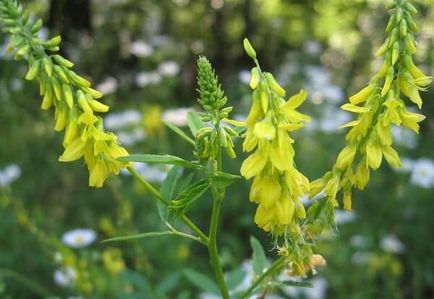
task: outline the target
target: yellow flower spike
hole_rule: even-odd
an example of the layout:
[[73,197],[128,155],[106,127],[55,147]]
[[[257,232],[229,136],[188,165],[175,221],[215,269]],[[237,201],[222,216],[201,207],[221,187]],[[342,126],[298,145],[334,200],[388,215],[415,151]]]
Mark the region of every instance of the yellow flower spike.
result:
[[241,175],[245,177],[247,180],[257,175],[262,171],[265,166],[267,162],[267,159],[263,156],[259,150],[257,150],[257,151],[248,157],[242,164],[240,171]]
[[247,117],[246,122],[247,125],[253,125],[257,122],[255,121],[259,118],[262,118],[264,114],[263,113],[261,106],[261,100],[260,91],[256,89],[253,93],[253,101],[252,106]]
[[362,107],[356,106],[352,104],[347,104],[349,103],[342,105],[341,108],[342,109],[346,111],[352,112],[355,113],[365,113],[370,111],[372,109],[369,107]]
[[433,79],[433,77],[431,76],[422,76],[424,77],[419,77],[413,80],[414,84],[415,84],[420,87],[425,87],[431,84]]
[[61,86],[59,82],[56,78],[52,77],[50,80],[57,100],[60,101],[62,100],[62,91]]
[[336,161],[335,166],[339,169],[344,169],[348,166],[351,165],[354,159],[356,152],[356,146],[354,145],[348,145],[350,146],[346,146],[339,154]]
[[382,160],[382,151],[379,145],[379,144],[376,143],[370,140],[366,146],[366,154],[367,160],[366,158],[367,165],[373,169],[378,169],[381,164]]
[[399,43],[397,42],[395,42],[393,46],[392,55],[392,65],[395,65],[396,61],[397,63],[399,52]]
[[74,103],[72,92],[72,91],[69,85],[63,84],[62,86],[62,90],[65,101],[67,105],[70,109],[73,107]]
[[415,66],[410,55],[406,55],[404,59],[404,63],[406,67],[413,77],[414,78],[426,77],[426,76],[419,68]]
[[46,89],[45,92],[42,103],[41,104],[41,109],[46,110],[50,109],[52,107],[54,100],[54,98],[53,89],[50,87]]
[[394,79],[394,68],[391,66],[390,66],[387,71],[387,72],[384,84],[381,92],[381,96],[385,96],[389,90]]
[[283,97],[284,97],[286,93],[284,89],[278,84],[274,77],[271,73],[265,72],[264,75],[267,82],[270,87],[278,96]]
[[358,92],[354,95],[349,98],[350,103],[354,105],[356,105],[360,103],[366,102],[366,100],[370,97],[374,90],[374,86],[371,84],[369,84],[369,85],[365,87]]
[[260,88],[259,93],[261,106],[263,114],[266,114],[268,110],[269,102],[269,97],[265,87]]
[[384,125],[382,121],[379,121],[375,127],[377,135],[379,140],[382,145],[391,145],[393,141],[392,138],[392,134],[391,127],[387,125],[387,126]]
[[70,117],[70,120],[66,128],[66,129],[63,142],[64,147],[68,146],[68,145],[78,137],[78,121],[76,117]]
[[78,90],[77,93],[77,100],[80,107],[85,113],[89,114],[93,114],[93,111],[86,98],[84,94],[81,90]]
[[276,135],[276,129],[275,127],[269,119],[266,119],[262,121],[255,124],[254,129],[254,133],[257,138],[262,139],[260,138],[265,139],[270,141],[274,139]]
[[89,186],[94,187],[100,188],[108,177],[109,176],[109,172],[106,165],[103,160],[98,160],[94,166],[90,168],[89,169],[90,174],[89,179]]
[[422,106],[422,100],[420,96],[418,87],[416,85],[413,85],[409,86],[409,97],[411,101],[417,105],[420,110]]
[[281,108],[282,111],[288,120],[289,121],[293,123],[306,122],[308,122],[312,119],[307,115],[303,114],[295,110],[291,109],[286,106],[282,105]]
[[85,141],[84,143],[79,137],[72,142],[68,145],[66,146],[65,150],[61,156],[59,157],[59,161],[66,162],[74,161],[80,158],[83,154],[83,149],[85,145]]
[[418,123],[424,120],[425,116],[421,114],[410,112],[403,110],[401,111],[400,112],[400,118],[404,126],[412,130],[417,133],[419,133],[419,127]]
[[393,167],[398,168],[401,166],[401,162],[398,153],[390,146],[386,146],[381,150],[383,150],[383,154],[387,162]]
[[101,92],[89,87],[87,87],[83,89],[95,99],[98,99],[102,97],[104,95]]
[[277,222],[276,224],[279,226],[285,226],[291,223],[294,215],[295,207],[294,202],[288,197],[281,197],[277,202],[275,210],[276,210]]
[[96,100],[92,99],[93,100],[89,100],[88,102],[92,109],[96,112],[108,112],[110,107],[109,106],[102,103]]
[[364,188],[367,184],[369,180],[370,176],[370,171],[368,167],[365,159],[362,159],[357,168],[355,174],[355,183],[358,189],[363,190]]
[[253,182],[249,195],[250,201],[263,204],[265,207],[269,208],[280,198],[282,189],[278,180],[275,176],[268,176],[264,177],[256,177]]
[[243,144],[243,151],[248,152],[252,151],[257,145],[258,143],[258,137],[254,134],[253,129],[248,129]]
[[260,75],[257,67],[256,67],[251,70],[249,86],[250,86],[252,90],[255,90],[258,85],[260,81]]
[[254,49],[251,44],[247,38],[244,38],[243,43],[244,48],[246,52],[252,59],[256,59],[256,53]]
[[288,139],[280,144],[278,140],[273,141],[270,148],[270,153],[269,157],[274,167],[280,171],[284,171],[289,169],[293,166],[293,158],[295,153],[293,148],[290,142],[288,136],[284,137],[283,136],[280,138],[288,138]]
[[351,210],[352,208],[352,204],[351,193],[346,193],[344,192],[343,202],[343,206],[345,210]]
[[261,228],[265,231],[268,232],[272,231],[275,220],[276,215],[275,214],[275,209],[271,208],[269,209],[265,208],[265,206],[260,204],[257,208],[254,219],[254,222]]
[[39,74],[40,68],[41,63],[40,60],[34,60],[30,65],[29,69],[25,77],[26,80],[34,80],[37,76]]
[[292,124],[280,124],[279,127],[280,128],[288,132],[295,131],[300,129],[305,126],[304,125],[303,123],[298,123],[294,124],[290,123]]
[[313,198],[319,194],[324,188],[326,184],[326,181],[322,178],[320,178],[310,183],[309,198]]
[[90,126],[88,125],[92,125],[98,121],[98,117],[91,113],[87,113],[85,112],[81,114],[78,119],[78,122]]
[[295,110],[297,108],[306,100],[308,94],[304,89],[300,90],[298,94],[296,94],[290,97],[281,107],[283,109]]
[[68,115],[68,111],[67,113],[66,109],[61,106],[56,109],[55,118],[55,123],[54,130],[58,132],[63,131],[66,126]]

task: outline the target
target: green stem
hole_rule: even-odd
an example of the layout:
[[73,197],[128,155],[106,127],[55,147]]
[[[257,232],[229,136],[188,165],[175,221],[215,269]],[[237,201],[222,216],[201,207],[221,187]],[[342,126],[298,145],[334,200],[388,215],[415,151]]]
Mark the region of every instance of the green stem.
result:
[[273,275],[278,272],[285,262],[285,258],[284,255],[273,262],[273,264],[260,276],[255,280],[251,287],[244,292],[239,298],[239,299],[243,299],[248,298],[251,294],[262,282],[264,280],[268,277]]
[[[158,200],[164,204],[164,205],[169,206],[170,202],[162,196],[160,192],[157,190],[150,184],[131,166],[130,166],[126,168],[136,180],[149,192]],[[203,233],[201,229],[194,224],[186,215],[182,215],[180,218],[191,230],[197,234],[201,241],[204,245],[208,246],[209,242],[209,238]]]
[[209,245],[208,247],[212,265],[214,269],[215,275],[222,295],[224,299],[229,299],[229,293],[224,279],[223,272],[219,258],[217,244],[217,233],[221,206],[223,199],[223,193],[219,192],[216,186],[212,186],[213,204],[210,229],[209,236]]

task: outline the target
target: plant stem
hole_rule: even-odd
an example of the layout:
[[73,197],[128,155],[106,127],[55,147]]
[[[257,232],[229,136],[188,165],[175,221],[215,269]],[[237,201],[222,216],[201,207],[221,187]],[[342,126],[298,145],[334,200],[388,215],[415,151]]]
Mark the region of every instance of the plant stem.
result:
[[[130,166],[126,168],[136,180],[149,192],[158,200],[164,204],[164,205],[169,206],[170,202],[162,196],[160,192],[157,190],[148,182],[131,166]],[[186,215],[183,215],[179,218],[194,232],[195,232],[200,239],[204,245],[208,246],[209,242],[209,238],[203,233],[201,229],[194,224]]]
[[224,299],[229,299],[229,293],[224,279],[223,272],[220,262],[218,253],[217,242],[217,234],[220,212],[222,202],[223,198],[223,193],[220,193],[216,186],[212,186],[213,204],[211,222],[209,236],[209,245],[208,247],[212,265],[214,269],[215,275],[222,295]]
[[281,257],[274,261],[272,265],[260,276],[255,280],[251,287],[242,294],[239,298],[239,299],[243,299],[248,298],[251,294],[260,284],[263,280],[279,271],[280,269],[283,265],[285,261],[285,257],[281,255]]

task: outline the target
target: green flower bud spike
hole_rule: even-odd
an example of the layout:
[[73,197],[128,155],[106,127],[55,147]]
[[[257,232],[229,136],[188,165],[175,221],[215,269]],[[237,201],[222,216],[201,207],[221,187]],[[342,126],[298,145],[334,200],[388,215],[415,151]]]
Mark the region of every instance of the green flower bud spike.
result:
[[392,11],[386,30],[388,36],[383,44],[376,52],[376,56],[384,56],[383,65],[367,86],[349,98],[349,103],[342,105],[342,109],[356,114],[357,119],[342,126],[342,128],[351,128],[345,137],[348,144],[339,154],[332,170],[319,179],[311,183],[311,198],[323,190],[326,197],[334,206],[338,206],[337,196],[339,192],[343,192],[343,205],[345,209],[351,209],[351,196],[353,188],[363,189],[369,181],[370,170],[379,168],[384,158],[392,167],[400,167],[400,160],[398,154],[392,146],[393,142],[391,131],[392,124],[404,126],[418,133],[419,129],[419,124],[425,117],[421,114],[408,111],[407,105],[414,103],[420,109],[423,103],[418,91],[425,90],[433,78],[425,75],[414,63],[412,57],[416,50],[414,35],[418,30],[412,16],[418,12],[409,0],[395,0],[389,7]]
[[198,131],[195,152],[199,160],[209,159],[212,160],[219,160],[218,153],[220,152],[216,147],[221,147],[225,149],[227,154],[230,158],[235,158],[234,144],[231,138],[239,135],[227,124],[231,121],[227,119],[233,107],[224,107],[227,101],[227,97],[225,96],[214,70],[206,57],[200,56],[197,62],[198,75],[197,77],[199,98],[198,101],[206,111],[202,116],[202,120],[206,122],[210,121],[213,128],[205,127]]
[[8,49],[15,52],[15,59],[26,59],[29,65],[29,69],[25,77],[28,80],[35,80],[39,81],[41,95],[43,99],[41,108],[45,110],[54,108],[55,122],[54,130],[59,132],[65,131],[63,144],[65,149],[59,160],[64,162],[77,160],[83,157],[89,171],[89,185],[93,187],[101,187],[111,173],[118,174],[121,168],[128,166],[128,162],[121,162],[116,159],[121,156],[127,156],[128,152],[118,144],[117,138],[113,133],[107,132],[103,129],[101,118],[94,113],[108,111],[109,107],[96,100],[103,95],[99,92],[90,88],[90,82],[78,75],[72,69],[73,63],[58,54],[48,54],[48,52],[57,52],[62,38],[57,36],[45,41],[38,38],[38,32],[42,26],[41,20],[32,23],[21,6],[14,0],[0,0],[0,18],[4,25],[4,29],[12,35]]

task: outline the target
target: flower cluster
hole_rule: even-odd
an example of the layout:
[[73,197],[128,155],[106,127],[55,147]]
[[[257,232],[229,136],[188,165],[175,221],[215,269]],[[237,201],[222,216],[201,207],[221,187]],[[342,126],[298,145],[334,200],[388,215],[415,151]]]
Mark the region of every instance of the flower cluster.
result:
[[111,173],[118,174],[120,169],[127,166],[126,162],[116,161],[117,157],[128,155],[127,151],[118,144],[116,135],[105,131],[103,127],[103,119],[95,114],[108,111],[109,107],[97,100],[103,95],[96,90],[92,89],[89,81],[72,71],[73,63],[57,54],[61,40],[60,35],[46,41],[38,39],[38,33],[42,26],[42,19],[32,23],[27,13],[23,11],[22,6],[11,0],[0,0],[0,14],[5,30],[12,34],[8,50],[15,51],[15,59],[27,59],[29,66],[25,79],[30,80],[39,80],[40,93],[43,98],[41,108],[45,110],[55,108],[55,120],[54,131],[65,131],[63,143],[65,150],[59,159],[61,161],[73,161],[83,157],[90,173],[89,185],[95,187],[101,187]]
[[342,109],[357,114],[357,119],[342,126],[344,128],[351,128],[346,136],[347,145],[339,154],[332,170],[311,184],[311,197],[323,190],[328,199],[336,206],[338,205],[336,198],[339,191],[343,191],[343,204],[345,209],[351,209],[351,197],[353,186],[363,190],[369,180],[370,170],[379,168],[383,158],[393,167],[400,167],[400,158],[392,146],[393,142],[391,125],[402,125],[418,133],[419,129],[419,124],[425,117],[420,114],[408,111],[406,106],[405,97],[421,108],[422,101],[418,90],[424,90],[432,81],[432,77],[428,77],[413,63],[412,56],[416,51],[414,35],[418,28],[413,19],[413,15],[418,12],[408,0],[395,0],[389,8],[393,10],[386,29],[388,36],[384,43],[376,52],[376,56],[384,56],[384,61],[380,69],[367,86],[349,98],[349,103],[343,105]]
[[247,152],[253,152],[243,163],[241,167],[241,174],[247,179],[254,178],[250,193],[250,200],[259,204],[255,216],[255,223],[264,230],[276,236],[289,232],[295,218],[305,218],[305,209],[298,199],[309,191],[309,180],[295,168],[294,157],[295,153],[293,146],[294,141],[287,133],[302,128],[306,122],[311,118],[295,110],[306,100],[307,93],[303,90],[286,101],[283,99],[285,92],[281,86],[277,83],[272,74],[261,70],[254,51],[247,39],[245,39],[246,52],[253,58],[257,66],[252,69],[251,73],[250,86],[253,91],[253,103],[246,121],[247,130],[242,149]]

